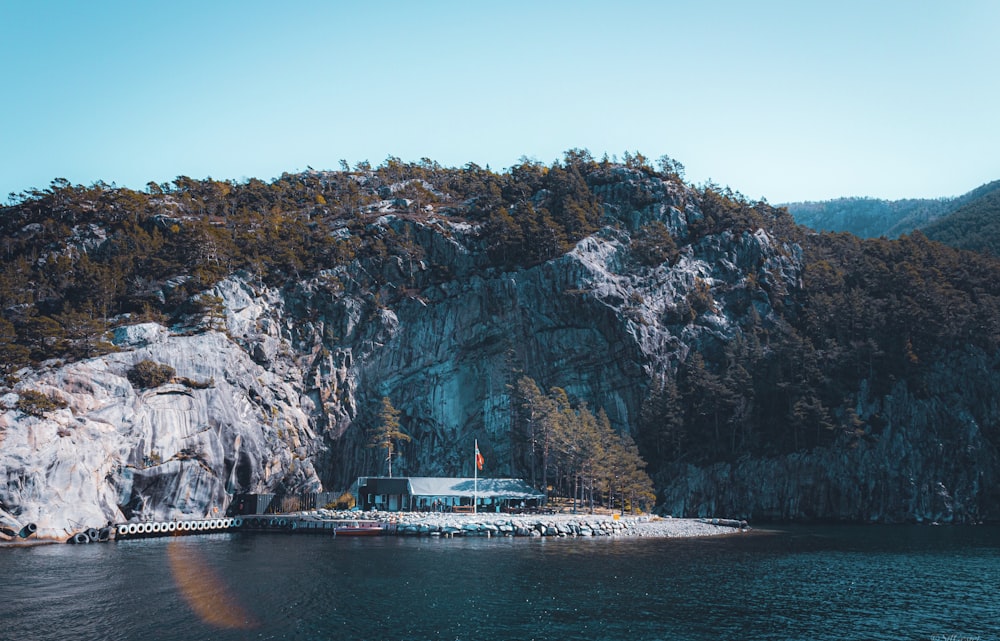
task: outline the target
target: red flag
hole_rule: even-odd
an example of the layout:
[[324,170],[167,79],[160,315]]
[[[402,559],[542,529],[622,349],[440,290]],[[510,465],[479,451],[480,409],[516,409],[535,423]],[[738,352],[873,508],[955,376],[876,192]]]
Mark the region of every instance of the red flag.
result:
[[475,453],[476,465],[479,471],[483,469],[484,462],[484,458],[481,454],[478,448],[478,444],[476,444],[475,449]]

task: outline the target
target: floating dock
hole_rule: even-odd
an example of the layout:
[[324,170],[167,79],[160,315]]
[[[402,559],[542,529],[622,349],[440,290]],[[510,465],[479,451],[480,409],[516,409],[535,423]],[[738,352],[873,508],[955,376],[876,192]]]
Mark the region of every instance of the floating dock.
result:
[[164,537],[184,536],[231,532],[265,532],[280,533],[325,534],[329,536],[365,536],[396,533],[395,524],[367,519],[334,519],[297,515],[248,515],[214,519],[157,521],[123,523],[102,528],[88,528],[69,537],[68,543],[78,544]]

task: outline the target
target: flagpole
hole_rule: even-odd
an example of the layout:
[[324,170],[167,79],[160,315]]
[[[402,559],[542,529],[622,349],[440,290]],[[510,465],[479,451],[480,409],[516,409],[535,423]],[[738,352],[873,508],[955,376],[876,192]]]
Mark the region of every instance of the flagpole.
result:
[[478,452],[478,439],[475,439],[474,444],[474,483],[473,514],[477,513],[478,477],[478,469],[479,465]]

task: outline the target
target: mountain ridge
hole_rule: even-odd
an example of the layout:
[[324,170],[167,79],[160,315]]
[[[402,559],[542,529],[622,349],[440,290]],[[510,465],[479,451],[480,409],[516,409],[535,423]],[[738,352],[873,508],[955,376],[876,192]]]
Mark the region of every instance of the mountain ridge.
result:
[[[0,219],[9,261],[0,280],[0,349],[7,355],[0,427],[0,518],[38,522],[48,532],[66,531],[83,515],[61,498],[70,477],[50,470],[84,469],[86,493],[72,495],[90,520],[159,517],[225,508],[233,491],[345,490],[355,478],[378,470],[366,437],[382,398],[391,398],[413,440],[399,446],[398,470],[413,475],[459,475],[468,463],[463,442],[475,438],[499,476],[567,478],[533,448],[530,404],[518,389],[524,377],[563,395],[566,412],[603,411],[617,434],[634,439],[655,483],[659,509],[678,515],[754,518],[973,522],[998,518],[999,417],[990,400],[999,390],[1000,264],[986,257],[962,254],[922,237],[869,241],[797,227],[786,212],[715,187],[692,188],[668,162],[656,170],[640,156],[615,165],[575,149],[552,167],[529,162],[500,175],[472,165],[457,169],[389,160],[377,169],[286,175],[272,183],[179,180],[141,192],[57,184],[5,209]],[[172,367],[179,382],[140,390],[126,374],[145,359]],[[32,406],[30,391],[51,399],[52,407]]]
[[977,217],[995,218],[1000,209],[996,200],[1000,191],[1000,179],[980,186],[960,196],[931,199],[908,199],[894,200],[848,197],[825,201],[792,202],[781,205],[787,208],[798,223],[819,231],[848,232],[863,238],[895,238],[919,229],[931,238],[959,248],[990,251],[994,256],[998,255],[995,234],[990,231],[988,240],[967,238],[981,233],[981,229],[976,229]]

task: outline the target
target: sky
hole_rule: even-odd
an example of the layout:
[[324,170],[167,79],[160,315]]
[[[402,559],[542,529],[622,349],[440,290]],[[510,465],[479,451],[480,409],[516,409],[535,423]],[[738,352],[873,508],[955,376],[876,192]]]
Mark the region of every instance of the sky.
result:
[[138,189],[184,176],[242,181],[366,161],[378,165],[390,156],[413,162],[425,157],[454,168],[471,162],[500,172],[526,158],[551,164],[570,149],[588,149],[596,158],[639,152],[653,160],[665,154],[685,165],[689,183],[713,182],[773,203],[864,195],[890,199],[952,197],[1000,177],[1000,81],[1000,3],[995,0],[792,0],[440,1],[113,1],[0,0],[0,203],[11,193],[46,188],[55,177],[86,185],[99,181]]

